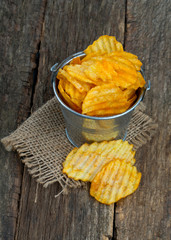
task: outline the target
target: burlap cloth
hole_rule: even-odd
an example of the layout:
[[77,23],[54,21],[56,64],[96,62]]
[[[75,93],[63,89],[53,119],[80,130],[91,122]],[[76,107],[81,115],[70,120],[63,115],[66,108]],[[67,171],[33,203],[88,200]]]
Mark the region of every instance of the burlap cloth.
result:
[[[83,185],[83,182],[70,179],[64,174],[62,172],[62,163],[65,159],[65,158],[73,147],[66,137],[64,120],[56,97],[54,97],[34,113],[16,130],[11,134],[1,140],[7,151],[16,150],[20,155],[22,161],[27,167],[30,174],[40,183],[45,187],[55,182],[59,182],[63,190],[67,187],[78,187]],[[128,128],[126,140],[134,145],[134,149],[136,150],[148,141],[149,141],[155,132],[157,125],[149,116],[144,113],[145,109],[145,105],[141,103],[135,110]]]

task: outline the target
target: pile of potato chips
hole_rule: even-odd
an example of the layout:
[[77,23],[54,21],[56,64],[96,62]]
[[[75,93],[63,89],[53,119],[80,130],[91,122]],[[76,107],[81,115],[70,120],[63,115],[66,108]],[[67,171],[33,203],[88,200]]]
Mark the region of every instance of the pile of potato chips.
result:
[[63,164],[63,173],[67,174],[67,176],[75,180],[87,181],[91,182],[90,195],[100,202],[106,204],[110,204],[116,202],[120,199],[125,197],[131,194],[138,188],[140,181],[141,177],[141,173],[137,171],[136,167],[134,166],[135,162],[135,151],[132,150],[133,146],[126,141],[118,140],[112,141],[104,141],[100,143],[95,142],[91,144],[84,143],[80,148],[74,148],[69,154]]
[[86,49],[84,52],[86,56],[82,58],[78,57],[73,59],[69,64],[60,69],[57,75],[59,82],[58,87],[61,97],[69,107],[78,112],[86,115],[99,117],[115,115],[126,111],[131,107],[137,98],[136,91],[139,88],[143,88],[146,82],[140,72],[142,64],[136,55],[124,51],[122,44],[115,39],[115,37],[105,35],[102,36]]

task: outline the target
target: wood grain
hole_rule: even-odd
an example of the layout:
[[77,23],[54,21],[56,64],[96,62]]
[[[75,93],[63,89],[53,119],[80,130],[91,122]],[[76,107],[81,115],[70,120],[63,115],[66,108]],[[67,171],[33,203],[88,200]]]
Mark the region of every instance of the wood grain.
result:
[[169,0],[162,1],[110,0],[72,0],[64,1],[60,0],[52,1],[42,0],[8,1],[2,0],[0,6],[0,86],[0,100],[1,104],[0,111],[0,136],[3,137],[7,135],[26,119],[30,114],[53,96],[50,68],[55,62],[60,62],[71,54],[82,50],[101,35],[106,34],[113,35],[124,44],[127,51],[137,54],[144,64],[145,68],[146,78],[151,80],[152,87],[145,97],[145,102],[147,106],[147,113],[155,119],[159,125],[158,131],[155,137],[137,153],[137,167],[142,173],[142,179],[139,189],[132,195],[120,201],[115,205],[106,206],[99,203],[89,196],[88,189],[72,189],[68,195],[59,195],[57,198],[53,197],[61,191],[59,184],[54,184],[46,189],[36,183],[31,177],[23,166],[15,153],[7,153],[0,144],[1,153],[0,158],[0,171],[1,175],[0,188],[0,239],[31,240],[43,239],[88,240],[145,240],[168,240],[170,236],[170,200],[169,196],[170,164],[170,121],[171,117],[169,105],[171,100],[169,85],[170,68],[169,63],[170,58],[171,20],[169,15],[171,4]]
[[170,66],[169,61],[171,52],[169,46],[170,45],[171,33],[169,29],[171,21],[169,17],[169,9],[171,9],[170,1],[127,1],[127,28],[125,45],[127,50],[138,55],[145,65],[145,70],[146,78],[151,80],[151,90],[146,95],[145,100],[148,114],[158,123],[159,127],[156,135],[150,142],[140,149],[136,156],[138,169],[142,172],[142,179],[139,189],[131,196],[118,202],[116,206],[116,228],[118,240],[131,240],[158,239],[166,240],[170,239],[171,233],[170,222],[171,224],[170,214],[171,212],[169,195],[170,169],[170,164],[171,156],[169,152],[170,146],[170,141],[169,137],[171,130],[169,122],[171,118],[169,106],[171,90],[169,92],[170,74]]
[[[35,66],[35,57],[37,50],[38,41],[40,40],[41,26],[39,23],[43,15],[43,1],[37,1],[12,1],[9,5],[9,1],[1,1],[0,8],[0,78],[0,104],[1,102],[0,111],[0,138],[6,136],[11,132],[15,130],[19,124],[25,120],[30,114],[33,79],[33,74]],[[23,167],[15,153],[11,152],[9,153],[5,151],[4,147],[0,144],[0,170],[1,174],[0,187],[0,239],[14,239],[15,232],[18,213],[18,209],[20,196],[20,190],[22,178]]]
[[[34,111],[51,97],[54,96],[50,80],[51,75],[50,71],[50,67],[57,62],[60,62],[71,54],[83,50],[90,43],[101,35],[106,34],[116,35],[118,40],[123,41],[124,39],[125,5],[124,1],[53,1],[55,2],[48,1],[47,3],[45,16],[43,26],[40,49],[40,56],[38,74],[38,78],[35,90],[33,105]],[[60,195],[57,199],[53,196],[59,192],[59,187],[56,183],[47,189],[43,189],[40,185],[37,195],[37,203],[34,203],[36,187],[35,181],[28,176],[26,171],[23,178],[20,211],[16,239],[56,239],[75,240],[88,239],[92,240],[101,239],[111,239],[113,235],[113,225],[114,205],[106,206],[99,203],[90,197],[88,191],[83,189],[77,190],[71,190],[71,193],[66,196]],[[120,10],[116,12],[119,7],[120,5]]]

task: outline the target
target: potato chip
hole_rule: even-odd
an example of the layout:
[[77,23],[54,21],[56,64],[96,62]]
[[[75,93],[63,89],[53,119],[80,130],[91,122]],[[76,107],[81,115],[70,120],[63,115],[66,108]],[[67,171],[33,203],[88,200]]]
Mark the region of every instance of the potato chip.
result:
[[134,96],[129,103],[124,105],[123,103],[121,106],[115,107],[106,107],[97,109],[93,111],[88,112],[88,114],[86,115],[93,116],[102,117],[106,117],[108,116],[120,114],[128,110],[135,100],[136,98],[136,96]]
[[70,98],[73,103],[81,109],[82,105],[82,103],[87,93],[86,91],[81,93],[81,92],[78,91],[77,88],[75,88],[73,84],[68,81],[64,79],[65,80],[60,80],[60,84],[61,84],[63,89],[65,92]]
[[74,179],[75,180],[89,181],[91,182],[95,176],[102,168],[105,164],[109,162],[115,158],[118,158],[132,164],[132,166],[135,162],[134,154],[135,156],[135,151],[132,150],[133,146],[134,145],[130,145],[127,141],[118,140],[114,141],[104,141],[100,143],[95,142],[91,144],[86,143],[76,150],[75,150],[74,154],[69,154],[63,164],[63,173],[66,173],[69,177]]
[[60,69],[58,73],[57,77],[59,80],[63,79],[68,81],[73,84],[76,89],[82,93],[85,92],[89,91],[94,85],[89,83],[80,81],[70,75],[66,70],[62,69]]
[[62,100],[70,107],[74,110],[80,113],[81,113],[81,108],[74,104],[71,98],[65,91],[62,86],[61,82],[60,81],[58,85],[58,89],[59,89]]
[[79,65],[75,64],[77,65],[69,65],[65,66],[64,70],[68,73],[74,78],[81,82],[90,83],[94,83],[91,79],[87,78],[87,77],[84,72],[86,68],[85,67],[84,65]]
[[[129,108],[129,106],[134,102],[130,101],[127,100],[127,97],[120,88],[112,84],[106,84],[101,86],[97,86],[91,89],[87,94],[83,101],[82,108],[82,113],[85,114],[92,116],[100,116],[104,114],[104,116],[110,115],[113,114],[118,114],[122,112],[122,110],[125,110]],[[100,111],[103,110],[105,111]]]
[[95,52],[91,52],[93,53],[90,53],[83,58],[82,60],[82,64],[84,64],[89,61],[91,60],[93,61],[96,60],[94,61],[98,60],[101,60],[104,55],[105,57],[106,53]]
[[90,191],[90,195],[92,196],[98,201],[104,204],[110,204],[116,202],[122,198],[123,198],[131,194],[138,188],[141,178],[141,173],[137,171],[136,167],[131,165],[130,163],[126,163],[126,161],[121,161],[120,159],[116,159],[111,161],[102,168],[100,172],[97,173],[91,184]]
[[122,57],[116,56],[112,56],[114,57],[109,57],[114,65],[114,68],[117,70],[128,72],[128,73],[133,75],[137,77],[137,73],[136,68],[132,62],[127,59],[126,59]]
[[81,64],[82,62],[80,58],[81,57],[75,57],[77,58],[73,58],[70,63],[70,65]]
[[[118,100],[118,102],[122,102],[127,99],[126,98],[122,97],[123,93],[121,89],[113,84],[105,84],[101,86],[97,86],[91,89],[88,93],[85,99],[84,100],[85,108],[88,103],[95,104],[97,104],[102,103],[108,101],[114,101]],[[83,107],[84,109],[84,106]],[[84,113],[84,110],[83,111]]]
[[138,75],[139,86],[140,88],[144,87],[145,83],[146,83],[141,73],[139,72],[137,73]]
[[71,161],[69,160],[72,160],[73,157],[78,150],[79,149],[75,147],[75,148],[72,149],[70,153],[69,153],[67,157],[67,161],[64,161],[63,163],[63,167],[67,166],[67,163]]
[[111,56],[119,56],[124,58],[128,60],[133,63],[135,67],[137,70],[138,71],[140,71],[142,64],[142,63],[138,58],[137,56],[131,53],[124,51],[120,52],[113,52],[112,51]]
[[117,41],[115,37],[113,36],[104,35],[100,37],[95,41],[94,40],[93,44],[88,46],[84,51],[87,55],[93,52],[104,53],[109,53],[115,51],[123,51],[123,47],[121,43]]
[[114,77],[117,76],[117,73],[110,62],[108,61],[102,60],[104,61],[97,61],[93,64],[87,67],[87,69],[85,71],[86,76],[92,80],[96,85],[101,85],[107,82],[112,82]]
[[124,91],[123,89],[123,94],[126,98],[128,100],[132,99],[135,95],[136,93],[135,89],[125,89]]

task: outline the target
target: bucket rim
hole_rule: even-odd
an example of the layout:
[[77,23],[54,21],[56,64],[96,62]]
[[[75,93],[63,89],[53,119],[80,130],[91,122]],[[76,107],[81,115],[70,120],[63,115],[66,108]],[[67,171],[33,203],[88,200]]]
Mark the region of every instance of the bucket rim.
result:
[[[52,68],[51,66],[51,70],[53,73],[52,80],[53,90],[58,101],[63,107],[73,114],[79,116],[79,117],[94,120],[108,120],[118,118],[123,116],[129,113],[135,109],[143,99],[145,94],[146,88],[147,87],[139,88],[140,93],[136,101],[132,106],[131,108],[130,108],[126,111],[120,114],[118,114],[110,116],[98,117],[94,116],[90,116],[83,114],[79,113],[75,111],[65,104],[59,96],[57,91],[56,84],[56,77],[59,70],[61,68],[68,64],[71,60],[77,57],[82,57],[87,55],[83,52],[78,52],[76,53],[71,55],[65,59],[59,64],[56,63]],[[145,78],[144,73],[141,69],[141,72],[145,80]]]

